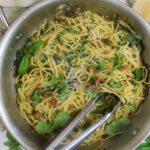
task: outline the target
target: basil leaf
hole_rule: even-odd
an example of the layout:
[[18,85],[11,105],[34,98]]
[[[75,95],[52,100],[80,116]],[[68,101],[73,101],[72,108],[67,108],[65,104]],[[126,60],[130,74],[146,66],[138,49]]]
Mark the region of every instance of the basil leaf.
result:
[[38,104],[42,101],[41,100],[37,93],[34,93],[33,97],[32,98],[35,103]]
[[142,75],[141,70],[140,68],[136,68],[134,72],[135,76],[135,78],[138,82],[140,80]]
[[95,98],[98,94],[98,92],[96,92],[89,88],[86,88],[85,90],[88,95],[92,98]]
[[73,35],[77,34],[77,31],[70,27],[68,28],[66,29],[68,29],[70,33],[75,34]]
[[41,40],[39,41],[38,41],[32,44],[30,48],[30,50],[29,50],[32,55],[35,55],[37,50],[40,46],[45,44],[46,42]]
[[8,141],[3,144],[8,147],[9,147],[9,150],[22,150],[22,149],[17,141],[12,137],[8,131],[7,130],[6,135],[8,139]]
[[113,79],[110,83],[111,87],[116,88],[122,87],[124,85],[120,82],[115,82]]
[[53,130],[54,129],[52,125],[48,123],[43,121],[39,121],[35,127],[35,131],[39,133],[51,133]]
[[63,93],[58,96],[61,101],[65,101],[71,94],[71,92],[67,92],[67,91]]
[[59,112],[56,116],[53,122],[53,127],[57,128],[62,126],[66,124],[70,119],[70,114],[67,112]]
[[113,21],[115,25],[118,21],[119,15],[120,14],[115,14],[117,15],[113,15]]
[[28,69],[29,67],[30,62],[29,61],[29,55],[25,55],[22,59],[19,65],[18,70],[19,75],[24,75]]
[[117,135],[122,134],[128,130],[130,128],[131,124],[131,120],[127,118],[120,118],[122,119],[118,119],[111,122],[106,128],[106,133],[112,135]]

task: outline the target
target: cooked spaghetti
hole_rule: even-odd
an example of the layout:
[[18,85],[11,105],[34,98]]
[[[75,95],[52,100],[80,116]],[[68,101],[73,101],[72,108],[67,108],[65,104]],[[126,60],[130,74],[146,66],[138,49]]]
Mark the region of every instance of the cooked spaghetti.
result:
[[70,10],[65,16],[60,13],[56,15],[55,21],[51,21],[45,20],[37,31],[34,32],[22,50],[18,51],[15,63],[17,71],[16,84],[18,94],[17,101],[19,105],[21,114],[32,127],[39,133],[45,136],[55,136],[56,131],[63,127],[70,120],[81,110],[88,104],[91,99],[97,96],[99,92],[104,92],[108,93],[104,99],[97,102],[93,108],[79,124],[76,128],[64,142],[67,143],[70,139],[75,137],[83,132],[88,126],[93,124],[101,118],[106,113],[112,109],[116,103],[116,95],[122,103],[116,112],[114,116],[101,126],[81,144],[89,145],[97,141],[102,142],[113,135],[106,132],[107,126],[113,121],[122,118],[129,118],[139,111],[145,94],[144,93],[145,88],[144,86],[147,76],[147,71],[143,65],[140,57],[140,53],[143,48],[142,45],[142,38],[132,27],[122,20],[116,15],[111,19],[107,17],[104,17],[90,11],[80,12],[77,10]]

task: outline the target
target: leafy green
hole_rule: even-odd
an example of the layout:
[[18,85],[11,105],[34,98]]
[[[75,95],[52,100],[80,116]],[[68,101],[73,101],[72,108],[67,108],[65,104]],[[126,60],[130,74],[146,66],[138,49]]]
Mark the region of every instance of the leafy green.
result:
[[23,83],[22,82],[18,82],[20,83],[16,84],[16,88],[21,88]]
[[61,37],[66,33],[66,30],[65,30],[61,32],[60,32],[57,37],[59,42],[61,41]]
[[120,82],[115,82],[113,79],[110,83],[111,87],[116,88],[122,87],[124,85]]
[[77,54],[78,55],[79,55],[85,51],[85,45],[90,41],[83,41],[81,46],[76,50]]
[[65,101],[71,94],[72,93],[68,91],[64,91],[63,93],[58,96],[61,101]]
[[140,68],[136,68],[134,72],[135,78],[133,81],[133,83],[135,86],[140,84],[139,83],[138,80],[139,82],[142,78],[142,73]]
[[19,65],[18,70],[19,75],[24,75],[28,69],[29,67],[30,62],[29,61],[29,55],[25,55],[22,59]]
[[51,89],[55,90],[60,92],[61,91],[65,90],[67,85],[66,84],[61,77],[56,77],[55,73],[54,75],[53,73],[50,81],[50,85]]
[[117,135],[122,134],[128,130],[130,128],[131,124],[131,120],[127,118],[120,118],[122,119],[118,119],[111,122],[106,128],[106,133],[112,135]]
[[29,52],[34,56],[35,55],[37,50],[40,46],[45,44],[46,42],[41,40],[39,41],[37,41],[31,45]]
[[134,72],[135,75],[135,79],[138,81],[140,81],[142,77],[141,69],[140,68],[136,68]]
[[95,66],[97,70],[96,70],[92,76],[93,77],[95,77],[97,73],[99,73],[103,71],[104,71],[105,67],[105,62],[103,60],[101,64],[96,64],[92,66],[94,67]]
[[88,95],[92,98],[96,98],[94,97],[98,96],[98,92],[96,92],[89,88],[86,88],[85,90]]
[[150,150],[150,136],[148,136],[144,143],[143,143],[134,150]]
[[38,92],[38,95],[41,95],[45,93],[45,92],[50,90],[51,88],[52,87],[48,86],[43,88]]
[[21,148],[19,143],[12,137],[8,131],[7,130],[6,135],[8,139],[8,141],[3,144],[8,147],[9,147],[9,150],[22,150],[22,148]]
[[38,104],[42,101],[41,100],[38,94],[36,93],[34,93],[32,98],[35,103]]
[[120,14],[115,14],[114,16],[113,14],[113,21],[115,25],[118,21],[119,15]]
[[56,128],[60,127],[66,124],[70,119],[70,114],[67,112],[59,112],[56,116],[53,122],[53,127]]
[[76,33],[77,35],[77,31],[74,29],[70,27],[67,28],[69,32],[75,35]]
[[123,62],[124,55],[122,54],[120,54],[119,57],[117,57],[113,59],[112,59],[115,64],[116,62],[116,64],[111,70],[110,75],[112,76],[114,70],[118,69],[119,68],[123,65],[124,61]]
[[124,105],[128,106],[131,111],[133,112],[137,111],[135,110],[137,109],[130,104],[124,103]]
[[39,133],[51,133],[53,130],[54,129],[52,125],[48,123],[43,121],[39,121],[35,127],[35,131]]
[[139,34],[129,34],[124,36],[124,40],[129,42],[133,45],[136,45],[140,51],[141,50],[142,50],[143,47],[142,42],[142,36]]
[[105,101],[101,106],[98,106],[100,107],[96,110],[91,111],[91,114],[100,114],[104,109],[108,107],[108,102]]

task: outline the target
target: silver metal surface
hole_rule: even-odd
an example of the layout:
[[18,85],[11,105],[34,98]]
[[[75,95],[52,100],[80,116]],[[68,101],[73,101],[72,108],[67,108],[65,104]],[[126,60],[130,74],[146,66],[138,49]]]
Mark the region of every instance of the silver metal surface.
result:
[[[143,35],[143,40],[145,48],[142,55],[143,61],[150,65],[150,29],[148,24],[144,20],[141,16],[140,16],[133,10],[119,1],[107,0],[45,0],[41,1],[24,12],[10,27],[3,38],[0,45],[0,114],[5,124],[11,133],[16,139],[19,143],[29,150],[40,150],[45,148],[49,141],[40,136],[35,133],[31,133],[31,128],[28,124],[22,117],[20,114],[18,106],[16,102],[16,91],[14,87],[13,71],[14,69],[13,62],[14,62],[17,49],[22,47],[29,36],[36,29],[37,29],[42,22],[46,17],[52,19],[56,12],[56,7],[60,4],[74,2],[83,10],[90,10],[104,16],[111,16],[114,14],[120,14],[120,16],[134,27],[139,33]],[[142,110],[140,114],[132,118],[133,129],[138,128],[139,132],[134,136],[132,136],[132,132],[128,132],[122,135],[113,138],[105,143],[103,147],[111,146],[111,150],[129,150],[133,149],[149,134],[150,128],[150,118],[149,120],[150,112],[150,96],[148,95],[145,99]],[[79,150],[99,150],[98,143],[89,146],[81,147],[76,148]],[[15,38],[22,33],[23,36],[19,39]]]
[[54,139],[46,149],[47,150],[51,150],[56,148],[56,146],[58,146],[69,134],[78,124],[85,116],[93,107],[95,104],[97,100],[102,99],[102,97],[106,94],[104,93],[100,93],[95,99],[91,100],[87,106],[77,114],[75,118],[71,121],[63,131]]
[[105,115],[98,121],[90,127],[85,131],[78,136],[74,139],[68,144],[61,148],[60,150],[70,150],[76,147],[86,138],[95,131],[98,127],[104,123],[114,114],[121,104],[121,102],[119,102],[114,108],[111,112]]
[[9,24],[5,15],[4,10],[3,12],[3,8],[4,7],[0,6],[0,10],[1,20],[3,24],[4,27],[8,29],[10,25]]

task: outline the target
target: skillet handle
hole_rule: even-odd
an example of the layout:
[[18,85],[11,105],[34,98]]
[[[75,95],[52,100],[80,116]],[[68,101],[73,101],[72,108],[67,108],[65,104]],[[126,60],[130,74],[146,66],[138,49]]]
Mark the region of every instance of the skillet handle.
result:
[[3,8],[4,7],[0,6],[0,13],[1,21],[2,25],[1,25],[3,29],[8,29],[10,26],[7,19],[5,14],[3,10]]

